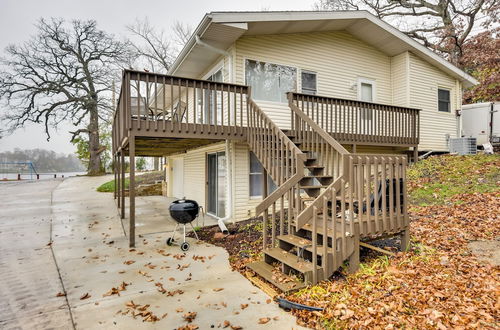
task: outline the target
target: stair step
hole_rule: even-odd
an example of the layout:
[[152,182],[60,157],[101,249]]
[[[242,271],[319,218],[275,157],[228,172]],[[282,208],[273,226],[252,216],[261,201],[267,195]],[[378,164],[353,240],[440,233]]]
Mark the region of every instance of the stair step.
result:
[[301,289],[307,285],[303,282],[299,282],[295,280],[291,277],[287,275],[280,272],[279,277],[273,272],[273,267],[265,262],[263,261],[257,261],[247,265],[247,267],[259,275],[285,293],[291,291]]
[[[279,240],[290,244],[300,248],[305,248],[305,250],[311,252],[312,254],[312,241],[306,238],[304,238],[294,235],[281,235],[277,236],[278,241]],[[323,246],[318,244],[317,247],[317,255],[322,256],[323,254]],[[329,246],[328,251],[329,253],[333,253],[333,251]]]
[[306,168],[324,168],[324,166],[320,165],[305,165]]
[[284,250],[280,248],[271,248],[264,250],[264,254],[269,256],[274,259],[288,266],[293,269],[297,270],[299,272],[305,274],[313,271],[313,266],[311,262],[300,259],[299,261],[297,256]]
[[327,178],[333,178],[332,176],[328,175],[316,175],[312,174],[314,175],[305,175],[304,178],[322,178],[320,179]]
[[303,189],[319,189],[326,188],[329,186],[327,185],[300,185],[300,188]]

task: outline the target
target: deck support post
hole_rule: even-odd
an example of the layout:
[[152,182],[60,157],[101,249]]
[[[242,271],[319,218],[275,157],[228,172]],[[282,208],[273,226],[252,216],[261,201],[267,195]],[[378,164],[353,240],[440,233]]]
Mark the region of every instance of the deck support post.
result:
[[409,250],[410,246],[410,232],[409,228],[406,228],[401,234],[401,251],[405,252]]
[[132,135],[129,140],[129,161],[130,165],[129,176],[129,247],[135,247],[135,136]]
[[118,163],[117,165],[118,158],[116,154],[113,154],[113,164],[114,184],[113,196],[116,201],[117,198],[117,169]]
[[357,151],[357,146],[358,145],[354,144],[352,146],[352,153],[356,153]]
[[413,149],[413,160],[415,164],[418,160],[418,146],[414,146]]
[[353,243],[354,245],[353,252],[349,258],[348,259],[348,272],[350,273],[354,273],[359,269],[360,259],[360,226],[359,222],[354,224]]
[[[263,215],[263,250],[267,249],[268,245],[267,238],[268,240],[267,229],[269,214],[267,208]],[[267,183],[267,172],[265,168],[263,168],[262,176],[263,180],[262,185],[262,197],[263,201],[267,196],[268,194]],[[273,248],[274,246],[274,241],[273,243]]]
[[120,154],[118,151],[115,156],[115,185],[116,195],[118,210],[121,219],[121,188],[120,184],[121,182],[121,164],[120,160],[121,160]]
[[126,218],[125,217],[125,157],[123,149],[122,149],[120,153],[121,161],[120,159],[121,170],[120,168],[121,173],[120,178],[120,191],[121,203],[120,201],[121,210],[120,214],[122,219]]

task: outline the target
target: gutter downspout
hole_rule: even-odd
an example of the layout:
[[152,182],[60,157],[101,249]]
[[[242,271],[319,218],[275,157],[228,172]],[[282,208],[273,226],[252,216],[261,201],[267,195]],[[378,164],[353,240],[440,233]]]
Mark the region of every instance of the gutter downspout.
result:
[[[227,178],[227,192],[226,215],[224,218],[220,218],[217,222],[223,234],[228,234],[229,232],[225,224],[232,216],[232,167],[230,150],[229,145],[229,140],[226,140],[226,166],[228,175]],[[229,62],[228,75],[232,81],[232,57],[230,53],[224,50],[215,47],[201,40],[201,38],[197,35],[195,35],[195,40],[196,44],[203,46],[214,52],[222,55],[228,58]]]
[[219,218],[217,222],[219,227],[223,234],[230,234],[225,224],[232,216],[232,163],[230,163],[231,157],[229,145],[229,140],[226,140],[226,157],[227,179],[227,195],[226,212],[226,216],[223,218]]
[[203,46],[214,52],[222,55],[228,58],[229,63],[228,64],[228,76],[231,81],[229,81],[234,83],[233,78],[233,68],[232,70],[233,64],[233,59],[230,53],[225,50],[215,47],[201,40],[201,38],[197,35],[195,35],[195,40],[196,44]]

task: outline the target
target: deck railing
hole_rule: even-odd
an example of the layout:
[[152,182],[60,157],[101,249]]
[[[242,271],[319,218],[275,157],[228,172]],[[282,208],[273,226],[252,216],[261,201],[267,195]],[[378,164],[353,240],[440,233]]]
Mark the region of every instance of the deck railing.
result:
[[[291,232],[292,223],[301,210],[299,181],[304,177],[304,163],[306,156],[260,108],[254,101],[248,98],[248,117],[249,127],[247,133],[247,137],[250,148],[261,162],[264,168],[278,187],[277,189],[267,196],[268,191],[264,191],[265,198],[256,208],[256,216],[262,216],[263,222],[263,248],[276,245],[276,237]],[[267,231],[269,222],[271,222],[271,239],[269,239]],[[263,179],[263,189],[267,190],[267,180]]]
[[[416,146],[419,142],[419,110],[410,108],[359,101],[296,93],[289,93],[294,103],[321,127],[341,143],[401,145]],[[292,127],[294,118],[292,114]]]
[[244,132],[242,128],[247,125],[246,102],[249,87],[241,85],[178,77],[154,73],[126,70],[123,73],[122,85],[117,107],[114,115],[113,130],[118,145],[128,136],[127,131],[132,130],[145,132],[152,131],[159,131],[186,136],[207,135],[211,134],[223,137],[238,136],[243,136]]

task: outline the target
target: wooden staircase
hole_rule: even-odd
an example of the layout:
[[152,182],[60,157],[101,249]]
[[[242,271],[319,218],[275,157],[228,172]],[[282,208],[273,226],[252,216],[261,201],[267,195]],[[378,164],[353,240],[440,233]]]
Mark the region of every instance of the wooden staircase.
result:
[[[318,125],[317,121],[325,118],[315,118],[314,111],[309,112],[309,106],[302,100],[301,107],[294,93],[289,93],[289,106],[292,114],[290,130],[282,130],[272,122],[251,98],[247,99],[249,124],[248,143],[278,187],[256,207],[256,215],[263,220],[263,260],[251,263],[247,267],[284,292],[291,291],[330,278],[347,260],[349,271],[355,271],[359,265],[359,246],[361,237],[375,236],[404,231],[409,224],[406,209],[406,198],[396,198],[396,196],[406,196],[405,172],[406,160],[405,156],[351,154],[329,134]],[[402,182],[395,186],[389,182]]]
[[[299,289],[311,283],[327,279],[336,270],[341,267],[344,261],[354,253],[355,239],[351,235],[346,241],[347,249],[341,257],[338,245],[334,249],[333,237],[341,237],[340,225],[335,226],[338,233],[333,234],[334,226],[331,220],[326,221],[327,236],[325,230],[323,215],[321,214],[314,218],[315,223],[310,222],[300,228],[293,222],[290,231],[277,236],[277,246],[263,249],[264,259],[250,264],[247,267],[261,276],[284,292]],[[321,164],[313,150],[306,150],[292,132],[284,131],[287,137],[306,155],[304,165],[304,175],[298,186],[302,192],[299,196],[301,208],[305,209],[326,189],[333,183],[334,177],[325,172],[325,166]],[[331,212],[331,201],[327,206],[327,212]],[[315,265],[312,261],[314,257],[317,261],[315,270]],[[316,239],[313,243],[313,234],[316,233]]]

